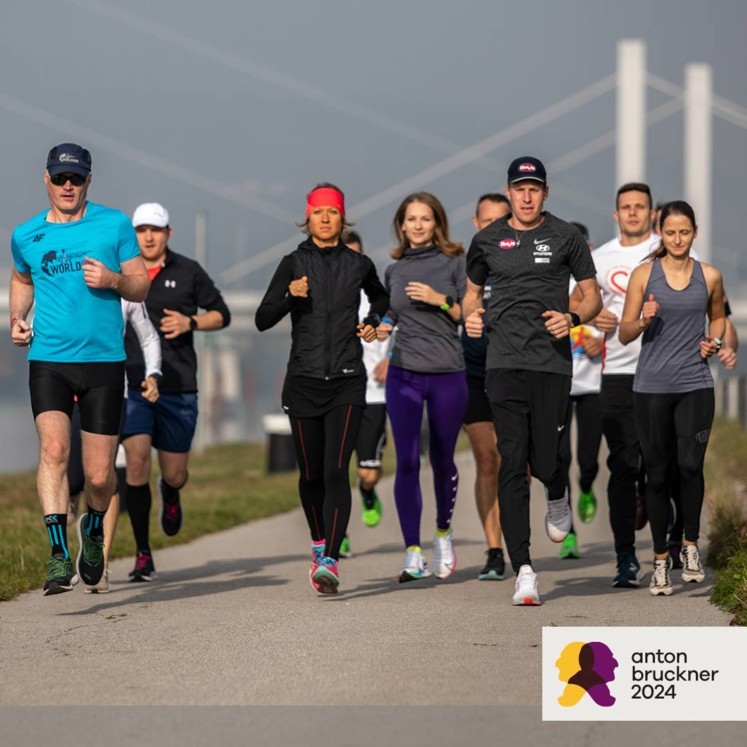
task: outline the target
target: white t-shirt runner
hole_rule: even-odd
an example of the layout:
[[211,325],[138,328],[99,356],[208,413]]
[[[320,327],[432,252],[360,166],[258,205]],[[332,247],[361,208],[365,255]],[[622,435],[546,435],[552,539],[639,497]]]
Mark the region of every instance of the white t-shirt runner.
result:
[[[618,316],[618,325],[622,316],[630,273],[659,245],[660,237],[652,234],[649,238],[638,244],[630,246],[622,246],[618,237],[593,250],[592,255],[597,272],[597,280],[601,291],[603,307]],[[641,348],[642,338],[640,337],[624,346],[618,339],[618,328],[606,334],[603,355],[602,374],[634,374]]]

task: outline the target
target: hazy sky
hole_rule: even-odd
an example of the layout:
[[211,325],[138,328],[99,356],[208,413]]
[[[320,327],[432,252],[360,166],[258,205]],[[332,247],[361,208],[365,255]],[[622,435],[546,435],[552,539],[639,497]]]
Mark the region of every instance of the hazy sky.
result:
[[[747,4],[741,0],[689,1],[538,0],[522,4],[497,0],[345,2],[282,0],[272,3],[177,0],[20,0],[4,4],[0,43],[0,121],[5,178],[0,181],[0,237],[7,247],[11,228],[46,206],[41,179],[48,148],[69,139],[91,148],[95,179],[90,198],[130,212],[140,201],[162,201],[173,215],[174,248],[193,255],[195,211],[209,213],[209,270],[224,288],[262,288],[284,250],[273,251],[249,276],[230,270],[235,264],[298,235],[292,223],[302,216],[306,191],[318,181],[333,181],[345,190],[351,214],[371,251],[391,242],[390,221],[397,203],[408,192],[423,188],[437,194],[454,217],[453,235],[466,242],[472,237],[467,208],[481,192],[504,188],[506,164],[516,155],[535,154],[549,165],[551,192],[548,208],[562,217],[586,222],[598,244],[612,236],[611,209],[615,186],[613,147],[563,169],[564,158],[615,128],[615,97],[613,89],[562,116],[541,115],[532,131],[508,138],[487,157],[448,167],[450,157],[501,132],[615,73],[618,39],[645,39],[649,72],[681,86],[686,63],[707,62],[713,66],[715,94],[738,104],[746,114]],[[744,177],[747,173],[747,130],[715,119],[714,260],[728,272],[738,270],[747,281],[747,264],[741,251]],[[649,128],[647,177],[658,197],[682,197],[682,114],[677,114]],[[667,96],[650,89],[649,110],[667,101]],[[0,265],[7,273],[9,251],[4,252]]]

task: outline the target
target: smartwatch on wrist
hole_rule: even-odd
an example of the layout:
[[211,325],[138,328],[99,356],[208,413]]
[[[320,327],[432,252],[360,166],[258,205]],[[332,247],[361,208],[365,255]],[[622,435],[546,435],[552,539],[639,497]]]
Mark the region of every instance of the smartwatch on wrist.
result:
[[712,339],[716,346],[717,350],[717,353],[721,349],[723,344],[723,340],[722,339],[717,337],[713,337]]
[[571,317],[571,323],[570,327],[573,328],[579,326],[581,323],[579,315],[573,312],[569,312],[569,316]]
[[454,300],[452,296],[446,294],[445,301],[439,307],[442,311],[447,312],[451,309],[454,304]]
[[189,324],[190,328],[191,331],[195,331],[197,328],[197,321],[195,317],[194,316],[190,316],[190,320]]

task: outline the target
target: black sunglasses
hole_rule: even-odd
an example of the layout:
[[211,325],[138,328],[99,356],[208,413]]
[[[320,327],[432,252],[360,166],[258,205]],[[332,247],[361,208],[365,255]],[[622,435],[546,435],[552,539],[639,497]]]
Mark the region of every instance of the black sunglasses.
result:
[[56,186],[64,186],[69,180],[73,186],[78,187],[82,186],[87,181],[87,176],[83,176],[79,174],[71,173],[62,173],[50,177],[50,182]]

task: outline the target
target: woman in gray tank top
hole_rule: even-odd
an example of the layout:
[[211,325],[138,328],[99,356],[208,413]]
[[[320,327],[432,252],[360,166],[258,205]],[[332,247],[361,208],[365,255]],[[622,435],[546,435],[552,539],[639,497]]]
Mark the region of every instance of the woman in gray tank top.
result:
[[689,254],[698,230],[691,205],[683,201],[675,201],[664,206],[661,213],[661,244],[631,275],[619,332],[619,340],[625,345],[643,334],[643,341],[633,385],[634,414],[647,474],[646,498],[655,556],[650,590],[653,595],[669,595],[673,592],[670,578],[671,562],[667,548],[667,529],[671,478],[677,479],[684,525],[682,581],[701,583],[705,577],[697,546],[704,491],[703,463],[714,414],[713,382],[707,361],[721,349],[726,324],[722,277],[716,268],[693,259]]

